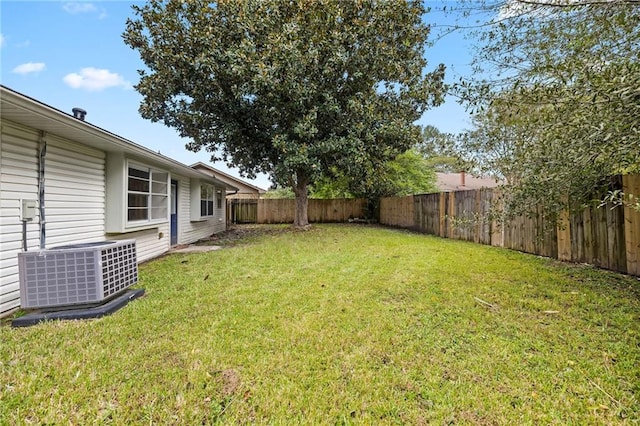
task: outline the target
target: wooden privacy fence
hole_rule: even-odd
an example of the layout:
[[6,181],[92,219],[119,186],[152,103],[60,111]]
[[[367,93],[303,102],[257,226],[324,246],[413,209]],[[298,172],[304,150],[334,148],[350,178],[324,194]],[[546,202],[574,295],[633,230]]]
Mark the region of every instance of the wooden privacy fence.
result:
[[[346,222],[352,218],[364,218],[367,205],[367,199],[309,199],[308,204],[308,216],[309,222],[315,223]],[[257,205],[257,223],[262,224],[285,223],[293,223],[295,216],[295,199],[259,199]]]
[[[541,209],[528,217],[518,217],[510,221],[500,223],[492,218],[492,206],[498,196],[492,189],[475,190],[428,194],[396,198],[385,198],[380,201],[380,224],[412,229],[432,235],[493,245],[568,261],[587,263],[604,268],[640,276],[640,212],[630,207],[608,206],[587,208],[583,212],[564,216],[559,225],[546,223]],[[622,178],[623,192],[640,196],[640,175],[627,175]]]
[[258,199],[248,199],[229,199],[228,202],[228,209],[227,209],[229,221],[235,224],[257,223]]

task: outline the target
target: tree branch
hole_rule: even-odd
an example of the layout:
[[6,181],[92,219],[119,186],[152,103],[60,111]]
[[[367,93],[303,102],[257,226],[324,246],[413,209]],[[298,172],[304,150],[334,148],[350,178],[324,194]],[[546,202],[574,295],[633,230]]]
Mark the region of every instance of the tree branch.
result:
[[538,6],[558,7],[563,8],[569,8],[587,6],[605,5],[628,4],[632,5],[635,4],[640,4],[640,0],[617,0],[614,2],[610,0],[599,0],[581,1],[577,1],[565,0],[564,2],[556,1],[548,1],[526,0],[515,0],[516,2],[529,5]]

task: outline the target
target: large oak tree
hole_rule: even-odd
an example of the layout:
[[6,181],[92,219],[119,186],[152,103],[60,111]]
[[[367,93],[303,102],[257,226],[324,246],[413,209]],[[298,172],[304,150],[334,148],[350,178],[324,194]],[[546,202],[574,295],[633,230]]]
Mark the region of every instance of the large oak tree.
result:
[[261,172],[269,174],[275,183],[291,187],[297,197],[295,225],[307,225],[307,187],[317,179],[338,168],[349,176],[356,176],[358,171],[393,158],[419,140],[420,130],[414,123],[426,109],[443,101],[443,65],[427,73],[424,51],[429,29],[422,19],[425,10],[421,2],[413,1],[264,0],[258,1],[153,0],[142,6],[133,6],[137,18],[128,20],[124,38],[125,43],[138,51],[147,69],[140,71],[140,81],[135,87],[143,96],[140,111],[144,118],[163,122],[192,140],[186,147],[194,151],[205,149],[212,153],[212,160],[223,159],[249,177]]

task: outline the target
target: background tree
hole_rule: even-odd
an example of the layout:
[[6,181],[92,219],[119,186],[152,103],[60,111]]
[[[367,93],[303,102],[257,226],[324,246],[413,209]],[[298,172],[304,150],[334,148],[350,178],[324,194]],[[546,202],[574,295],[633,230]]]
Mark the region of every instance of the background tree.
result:
[[354,180],[350,177],[344,175],[340,175],[339,171],[336,169],[332,171],[331,176],[323,176],[314,183],[310,191],[311,198],[325,199],[356,198],[349,189],[350,185]]
[[152,0],[143,7],[133,6],[137,19],[127,20],[124,42],[138,51],[147,69],[140,71],[141,80],[135,87],[143,96],[140,111],[143,117],[176,128],[182,136],[192,138],[187,147],[191,150],[207,149],[215,160],[220,157],[249,177],[258,172],[270,174],[274,183],[292,188],[296,196],[295,226],[307,225],[307,187],[335,166],[351,177],[365,164],[384,162],[407,150],[420,131],[414,123],[428,107],[442,103],[444,65],[425,73],[424,48],[430,28],[421,21],[425,11],[421,2],[391,2],[316,0],[289,2],[278,0],[215,2],[204,0]]
[[473,171],[474,165],[469,159],[469,154],[460,143],[460,139],[459,135],[448,133],[444,133],[434,126],[428,125],[423,128],[421,142],[416,146],[416,150],[427,160],[427,164],[434,168],[436,172],[455,173],[462,171]]
[[513,98],[503,99],[496,95],[488,106],[476,112],[472,119],[474,128],[457,135],[457,149],[461,152],[470,168],[482,175],[488,175],[496,177],[505,182],[507,186],[515,186],[521,184],[524,175],[531,172],[531,157],[530,152],[538,142],[537,135],[538,127],[528,122],[528,118],[537,112],[522,105],[514,106]]
[[290,187],[286,187],[272,186],[268,191],[261,195],[261,198],[274,199],[295,199],[295,195]]
[[[542,201],[551,213],[567,207],[578,209],[595,197],[603,195],[613,175],[640,171],[640,48],[640,2],[631,0],[603,1],[559,0],[495,1],[467,3],[487,19],[478,21],[476,69],[476,77],[459,85],[458,92],[477,115],[477,131],[467,134],[467,148],[504,153],[499,165],[511,182],[511,210],[523,212]],[[480,155],[485,167],[496,167],[496,157]]]
[[383,164],[358,178],[349,177],[342,174],[335,168],[332,176],[322,178],[313,185],[311,196],[315,198],[349,198],[354,197],[367,198],[375,204],[381,197],[401,196],[432,192],[437,191],[436,183],[436,177],[433,167],[414,148],[399,155],[394,159]]

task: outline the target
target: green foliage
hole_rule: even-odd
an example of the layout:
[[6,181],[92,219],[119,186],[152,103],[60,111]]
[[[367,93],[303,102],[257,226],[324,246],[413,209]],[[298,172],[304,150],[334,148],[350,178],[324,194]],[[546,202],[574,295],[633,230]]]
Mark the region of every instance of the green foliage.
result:
[[414,123],[426,109],[443,101],[444,65],[425,73],[424,49],[429,30],[422,20],[425,9],[420,2],[366,2],[323,0],[288,2],[278,0],[223,2],[167,0],[152,0],[143,7],[133,6],[138,18],[128,21],[123,41],[138,51],[148,69],[140,71],[141,78],[136,88],[143,96],[140,111],[143,117],[176,128],[182,136],[194,139],[187,147],[195,151],[203,149],[221,157],[250,177],[257,172],[269,173],[276,184],[292,187],[298,199],[296,225],[307,224],[299,207],[306,206],[307,186],[336,166],[348,176],[357,176],[367,164],[384,162],[411,147],[419,131]]
[[433,192],[437,191],[436,183],[436,176],[434,171],[423,157],[414,150],[409,150],[402,154],[398,155],[394,161],[389,162],[385,168],[379,172],[385,179],[383,185],[378,189],[372,188],[371,192],[376,193],[381,196],[400,196]]
[[317,180],[310,189],[310,198],[325,199],[354,198],[354,196],[349,189],[350,185],[353,180],[345,175],[341,175],[335,167],[331,173],[331,177],[324,176]]
[[394,159],[383,164],[375,172],[357,179],[348,177],[335,170],[332,178],[325,177],[313,186],[311,196],[315,198],[346,198],[357,197],[368,198],[374,202],[381,197],[400,196],[432,192],[437,191],[435,172],[428,162],[416,150],[409,150]]
[[640,7],[637,2],[620,0],[615,2],[559,1],[549,2],[484,2],[482,6],[490,20],[480,32],[477,59],[477,80],[460,84],[459,93],[477,114],[476,120],[477,130],[467,134],[466,147],[478,154],[475,159],[482,167],[497,170],[511,182],[509,201],[512,211],[525,212],[541,202],[553,214],[566,207],[577,209],[605,193],[613,175],[640,171],[640,91]]
[[417,150],[437,172],[453,173],[463,171],[472,171],[472,163],[466,159],[467,153],[459,144],[457,136],[449,133],[442,133],[435,126],[428,125],[423,128],[421,141],[416,148]]
[[[526,150],[535,145],[535,128],[523,125],[505,125],[505,121],[513,122],[512,104],[496,97],[488,107],[476,113],[473,118],[475,129],[461,133],[457,137],[458,145],[471,169],[475,170],[484,175],[490,174],[504,180],[506,184],[514,186],[520,182],[526,168],[525,164],[530,158]],[[524,118],[528,114],[522,114]],[[522,113],[522,108],[518,111]]]
[[265,193],[261,196],[262,198],[275,199],[291,199],[295,198],[295,195],[290,187],[278,187],[270,189]]

